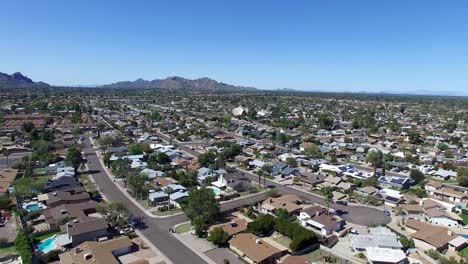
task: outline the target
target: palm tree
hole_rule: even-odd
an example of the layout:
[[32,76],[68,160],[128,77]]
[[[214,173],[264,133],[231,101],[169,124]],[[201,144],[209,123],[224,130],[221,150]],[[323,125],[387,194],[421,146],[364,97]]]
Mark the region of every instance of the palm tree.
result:
[[321,189],[321,192],[324,197],[324,202],[326,203],[327,207],[327,212],[329,213],[330,204],[333,203],[333,193],[331,188],[329,187],[325,187]]
[[100,138],[101,132],[104,130],[105,126],[103,123],[99,123],[96,125],[98,134],[98,138]]
[[9,159],[10,151],[6,148],[2,148],[1,152],[5,157],[6,155],[7,167],[9,167]]

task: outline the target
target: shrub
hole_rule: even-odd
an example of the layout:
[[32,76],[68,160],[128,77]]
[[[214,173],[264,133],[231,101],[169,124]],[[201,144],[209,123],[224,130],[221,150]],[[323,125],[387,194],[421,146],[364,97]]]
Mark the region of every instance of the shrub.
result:
[[292,251],[297,251],[302,249],[316,242],[318,239],[317,235],[312,231],[306,229],[297,223],[292,222],[282,219],[277,219],[275,226],[275,230],[284,235],[291,238],[292,240],[289,246]]
[[265,235],[273,230],[275,226],[275,218],[272,216],[268,214],[264,215],[262,215],[258,216],[256,220],[252,222],[248,223],[247,227],[249,231],[253,233],[258,235],[262,234]]
[[16,249],[20,255],[24,264],[28,264],[32,263],[33,259],[32,250],[28,237],[24,230],[20,230],[17,235],[16,239],[15,240],[15,245]]
[[59,250],[53,250],[41,256],[41,258],[44,263],[48,263],[56,261],[60,260],[59,259],[59,254],[63,251]]
[[435,260],[438,260],[440,257],[440,253],[435,250],[431,249],[429,251],[428,249],[425,253],[430,257]]
[[228,234],[224,229],[220,227],[216,227],[209,233],[208,240],[212,242],[214,245],[218,245],[223,244],[228,241]]

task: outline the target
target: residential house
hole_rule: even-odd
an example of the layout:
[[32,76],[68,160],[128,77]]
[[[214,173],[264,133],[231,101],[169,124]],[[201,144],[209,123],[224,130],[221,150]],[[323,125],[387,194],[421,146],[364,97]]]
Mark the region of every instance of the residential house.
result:
[[300,174],[299,181],[302,183],[306,186],[314,187],[318,185],[319,184],[323,183],[326,177],[323,175],[315,174],[308,172],[303,172]]
[[360,195],[365,196],[373,196],[379,193],[379,190],[376,188],[372,186],[368,186],[360,188],[354,191]]
[[392,188],[403,189],[407,189],[415,182],[408,177],[390,176],[382,176],[377,179],[381,188]]
[[375,228],[369,228],[369,235],[358,235],[350,234],[350,242],[351,248],[355,251],[364,251],[369,248],[377,248],[396,249],[400,249],[403,247],[399,240],[398,236],[386,227],[377,227]]
[[229,241],[230,249],[232,250],[248,263],[257,264],[276,264],[278,259],[280,259],[287,252],[277,248],[263,240],[250,233],[241,233],[236,235]]
[[383,197],[385,204],[391,206],[395,206],[403,202],[404,198],[404,195],[399,191],[391,189],[382,189],[379,191],[379,195]]
[[96,207],[96,202],[92,201],[87,201],[89,202],[85,202],[77,204],[65,204],[59,205],[55,207],[50,207],[44,210],[42,213],[44,217],[45,221],[48,225],[49,229],[53,229],[58,228],[63,221],[69,221],[75,219],[80,219],[85,220],[91,218],[88,216],[97,212]]
[[61,246],[71,246],[73,247],[82,243],[86,241],[96,241],[100,238],[108,236],[108,230],[107,232],[108,225],[105,219],[101,218],[95,218],[87,217],[83,219],[75,219],[59,227],[64,234],[57,236],[57,243]]
[[370,247],[366,249],[367,256],[367,260],[372,264],[407,264],[410,262],[409,261],[405,253],[401,250],[392,249],[386,248]]
[[221,228],[228,234],[229,238],[232,238],[233,236],[243,232],[247,230],[247,226],[248,222],[245,219],[241,218],[236,218],[226,223],[219,224],[213,225],[208,228],[208,233],[215,229],[216,228],[220,227]]
[[67,189],[78,187],[80,186],[80,183],[76,178],[72,177],[63,177],[53,180],[48,180],[44,185],[44,192],[51,192],[51,191]]
[[281,208],[286,210],[287,211],[289,215],[294,215],[299,213],[302,209],[301,205],[301,201],[299,197],[295,195],[285,195],[275,198],[269,198],[262,202],[262,204],[258,207],[260,213],[267,214],[275,215],[276,211]]
[[302,226],[311,228],[320,231],[321,234],[325,236],[331,235],[334,232],[340,231],[343,227],[345,222],[340,218],[338,216],[332,215],[328,213],[326,208],[316,205],[317,206],[312,206],[304,209],[300,212],[299,217],[299,221]]
[[405,223],[406,227],[409,231],[416,231],[410,235],[414,239],[416,247],[426,250],[432,249],[435,250],[440,251],[448,249],[449,242],[458,236],[454,232],[447,228],[433,225],[416,220],[412,219],[408,219]]
[[88,192],[87,193],[85,188],[80,186],[81,187],[76,187],[68,189],[59,190],[44,194],[39,196],[37,200],[44,202],[49,208],[58,206],[64,204],[76,204],[86,202],[90,200],[90,196]]
[[133,251],[134,246],[130,239],[126,236],[122,236],[117,238],[105,241],[100,242],[88,241],[78,245],[70,250],[60,254],[59,256],[61,264],[118,264],[122,262],[117,259],[121,256],[125,255]]
[[458,187],[447,185],[433,181],[429,181],[425,186],[425,189],[429,195],[441,200],[453,203],[466,203],[468,200],[468,194],[465,188]]

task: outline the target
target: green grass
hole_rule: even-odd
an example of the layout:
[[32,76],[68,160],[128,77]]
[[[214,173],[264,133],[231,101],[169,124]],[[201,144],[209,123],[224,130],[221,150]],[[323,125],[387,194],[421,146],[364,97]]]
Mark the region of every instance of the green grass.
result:
[[191,225],[190,223],[187,223],[180,225],[175,228],[175,232],[178,234],[184,233],[190,231],[191,229]]
[[458,183],[456,179],[452,179],[446,180],[440,179],[436,177],[431,177],[430,175],[429,179],[434,181],[448,184],[458,185]]
[[43,174],[45,174],[46,170],[43,168],[39,168],[34,170],[34,174],[38,175]]
[[1,257],[9,255],[17,254],[17,252],[15,246],[9,246],[11,247],[0,248],[0,257]]
[[138,200],[137,198],[137,202],[141,205],[146,209],[149,209],[154,208],[152,206],[148,204],[148,200]]
[[168,211],[159,212],[161,211],[155,210],[157,211],[152,211],[152,214],[158,216],[164,216],[176,214],[180,212],[182,212],[182,210],[180,209],[172,209]]
[[97,191],[97,187],[95,183],[91,180],[89,175],[85,174],[82,175],[81,174],[79,178],[87,192],[93,192]]
[[463,220],[464,225],[467,225],[468,223],[468,215],[464,214],[461,214],[460,216]]
[[460,250],[459,255],[464,257],[466,259],[468,256],[468,247],[466,247],[461,251]]
[[277,237],[273,238],[272,239],[276,242],[286,247],[287,248],[289,248],[289,244],[291,243],[291,239],[288,237],[282,235],[282,236]]
[[304,255],[304,257],[313,261],[315,261],[319,260],[321,255],[322,251],[321,249],[317,249],[313,251],[312,251],[307,254]]
[[34,240],[37,242],[39,242],[43,240],[53,236],[54,235],[61,234],[61,232],[59,231],[55,232],[50,233],[35,237]]

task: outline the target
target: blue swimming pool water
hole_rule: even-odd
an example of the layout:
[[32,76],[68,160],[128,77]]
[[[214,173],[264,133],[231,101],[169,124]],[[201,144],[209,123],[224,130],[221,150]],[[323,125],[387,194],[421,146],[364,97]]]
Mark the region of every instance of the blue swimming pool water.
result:
[[42,241],[38,244],[37,243],[37,247],[42,253],[46,253],[55,249],[56,249],[56,239],[54,236],[53,238],[49,238]]
[[27,204],[26,209],[31,212],[36,211],[38,211],[42,209],[38,204],[30,204],[32,205],[28,205]]
[[221,194],[221,190],[216,188],[212,188],[213,191],[215,195],[220,195]]

